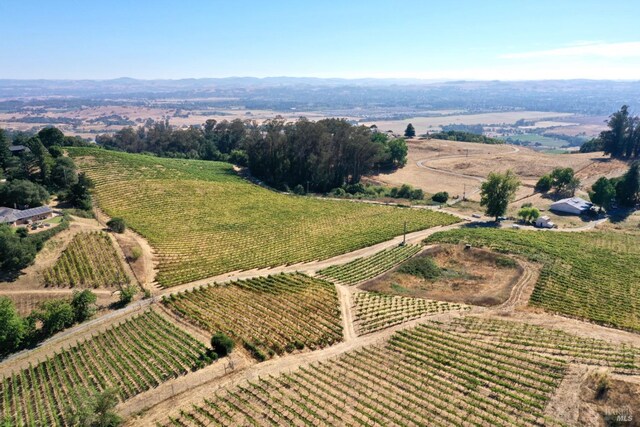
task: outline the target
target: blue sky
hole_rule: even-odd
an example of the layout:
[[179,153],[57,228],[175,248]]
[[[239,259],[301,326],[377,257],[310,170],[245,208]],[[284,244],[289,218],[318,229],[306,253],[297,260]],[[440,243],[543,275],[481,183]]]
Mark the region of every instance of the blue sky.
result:
[[196,1],[0,0],[0,78],[23,78],[104,79],[124,76],[138,78],[186,78],[240,76],[302,76],[355,78],[366,77],[444,79],[525,79],[580,78],[640,79],[640,31],[638,10],[634,1],[611,3],[600,0],[411,1],[407,0],[280,1],[276,0]]

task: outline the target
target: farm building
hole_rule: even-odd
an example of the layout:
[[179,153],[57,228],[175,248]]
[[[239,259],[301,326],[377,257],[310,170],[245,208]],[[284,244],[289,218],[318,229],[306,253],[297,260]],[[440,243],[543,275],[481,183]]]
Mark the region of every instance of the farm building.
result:
[[535,222],[535,226],[541,228],[553,228],[556,226],[555,225],[551,220],[549,216],[542,216],[538,218],[537,218]]
[[27,224],[34,221],[44,220],[53,216],[53,212],[51,208],[47,206],[38,207],[24,210],[13,209],[5,207],[0,207],[0,224],[6,224],[15,226]]
[[27,153],[31,151],[29,148],[23,145],[12,145],[8,147],[10,148],[9,149],[12,154],[19,154],[24,152],[28,152]]
[[556,212],[566,213],[570,214],[579,215],[589,210],[593,206],[592,203],[588,202],[581,198],[577,197],[573,197],[560,200],[552,204],[549,209]]

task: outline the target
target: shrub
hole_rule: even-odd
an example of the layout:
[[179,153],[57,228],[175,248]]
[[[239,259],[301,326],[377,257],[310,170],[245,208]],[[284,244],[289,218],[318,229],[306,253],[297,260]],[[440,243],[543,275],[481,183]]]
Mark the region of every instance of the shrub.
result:
[[553,183],[553,179],[550,175],[546,174],[548,175],[543,175],[537,182],[535,187],[535,191],[545,193],[551,190]]
[[424,257],[412,258],[401,265],[398,269],[399,272],[412,275],[418,277],[428,280],[436,280],[441,274],[441,269],[435,262],[432,257]]
[[72,299],[71,304],[74,310],[74,317],[77,322],[82,322],[88,319],[94,315],[96,310],[95,304],[97,300],[97,296],[91,291],[87,289],[82,291],[75,291]]
[[610,380],[609,376],[607,372],[603,372],[594,374],[595,388],[595,398],[598,400],[604,398],[607,393],[610,389]]
[[218,332],[212,336],[211,341],[211,345],[215,353],[220,357],[224,357],[231,353],[234,347],[234,341],[224,333]]
[[292,192],[297,195],[303,195],[305,194],[305,190],[304,188],[300,183],[293,188]]
[[332,194],[337,197],[343,197],[347,194],[346,191],[342,188],[339,187],[332,190]]
[[137,246],[133,248],[132,247],[131,252],[129,258],[131,261],[135,261],[139,259],[142,255],[142,250],[139,246]]
[[134,298],[138,291],[136,287],[132,285],[129,285],[122,288],[120,294],[119,301],[121,305],[125,306],[132,302]]
[[113,218],[107,222],[107,226],[114,232],[119,233],[123,233],[126,229],[126,225],[124,219],[116,217],[114,218]]
[[433,202],[441,203],[445,203],[447,202],[449,198],[449,194],[445,191],[435,193],[432,197]]
[[495,259],[495,262],[496,266],[503,268],[514,268],[518,265],[514,259],[508,257],[500,256]]

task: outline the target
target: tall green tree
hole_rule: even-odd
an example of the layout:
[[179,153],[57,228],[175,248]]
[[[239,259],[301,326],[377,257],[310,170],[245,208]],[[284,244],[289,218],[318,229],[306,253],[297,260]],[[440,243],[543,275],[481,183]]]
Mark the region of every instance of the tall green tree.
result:
[[84,173],[79,173],[77,182],[71,186],[68,194],[67,199],[74,207],[85,210],[90,210],[92,207],[92,199],[90,191],[94,186],[93,181]]
[[45,127],[38,132],[37,136],[44,146],[48,148],[52,146],[61,146],[65,145],[65,136],[62,131],[55,127]]
[[17,349],[23,340],[25,333],[25,325],[22,319],[19,315],[12,300],[7,297],[0,297],[0,355],[9,353]]
[[7,136],[4,130],[0,128],[0,170],[4,170],[9,166],[12,155],[9,149],[10,144]]
[[97,297],[95,293],[88,289],[81,291],[75,291],[72,298],[71,305],[73,308],[75,320],[77,322],[83,322],[91,317],[95,314]]
[[14,271],[18,271],[28,266],[34,261],[36,253],[36,248],[25,239],[16,233],[8,225],[0,224],[0,270],[4,272]]
[[573,196],[580,183],[579,179],[575,176],[575,172],[572,168],[566,167],[568,168],[556,168],[551,172],[550,176],[552,180],[552,186],[558,194],[565,195],[569,195]]
[[410,123],[409,123],[406,128],[404,134],[404,136],[408,138],[412,138],[415,137],[416,134],[414,126]]
[[616,186],[616,198],[622,205],[629,206],[633,206],[640,202],[640,161],[634,161],[629,169],[622,178],[618,182]]
[[514,200],[516,192],[520,184],[519,180],[515,174],[510,169],[503,174],[493,172],[489,174],[486,181],[481,184],[481,206],[484,206],[486,214],[495,218],[497,223],[499,217],[506,214],[509,203]]
[[68,189],[78,182],[78,178],[77,169],[72,159],[65,157],[59,157],[55,159],[51,172],[50,179],[52,185],[61,190]]
[[602,209],[609,210],[614,199],[616,195],[616,189],[614,184],[610,180],[605,177],[601,177],[592,185],[591,190],[589,194],[591,200],[594,204]]
[[49,200],[50,196],[46,189],[40,185],[26,180],[14,180],[0,185],[0,206],[14,207],[15,206],[20,209],[27,207],[36,207],[41,206]]

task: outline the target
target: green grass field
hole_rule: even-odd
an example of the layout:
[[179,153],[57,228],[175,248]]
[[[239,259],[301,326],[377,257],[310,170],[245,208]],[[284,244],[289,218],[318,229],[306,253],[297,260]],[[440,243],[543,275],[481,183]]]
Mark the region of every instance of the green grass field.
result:
[[518,254],[543,264],[542,271],[531,298],[530,305],[541,307],[551,311],[625,329],[640,331],[640,245],[640,236],[600,232],[574,233],[481,229],[461,229],[433,234],[427,242],[464,243],[486,247],[503,252]]
[[204,161],[170,159],[92,149],[67,149],[77,163],[96,183],[95,196],[100,207],[111,217],[123,217],[129,226],[148,239],[156,253],[159,271],[156,281],[163,286],[171,286],[228,272],[324,259],[384,241],[402,233],[405,220],[410,232],[457,222],[455,217],[437,212],[283,195],[249,183],[236,175],[230,164]]

